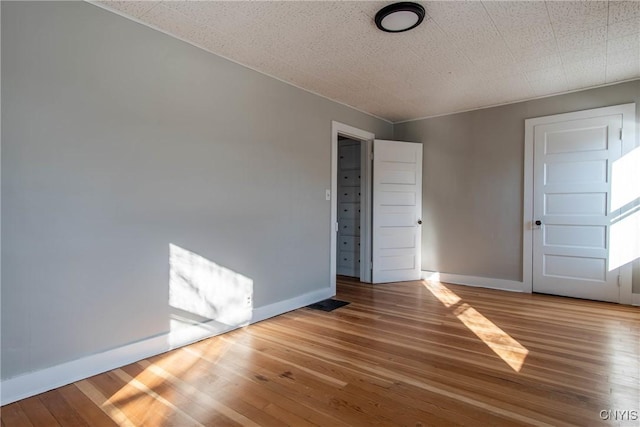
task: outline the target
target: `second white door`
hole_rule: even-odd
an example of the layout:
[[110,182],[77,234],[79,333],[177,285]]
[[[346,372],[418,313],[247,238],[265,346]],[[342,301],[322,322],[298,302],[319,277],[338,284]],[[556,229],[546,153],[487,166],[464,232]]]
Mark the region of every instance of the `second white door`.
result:
[[609,258],[610,225],[613,216],[611,210],[611,176],[612,164],[621,156],[621,142],[622,114],[618,114],[538,125],[534,129],[534,176],[533,291],[552,294],[605,301],[619,301],[618,270],[609,270]]

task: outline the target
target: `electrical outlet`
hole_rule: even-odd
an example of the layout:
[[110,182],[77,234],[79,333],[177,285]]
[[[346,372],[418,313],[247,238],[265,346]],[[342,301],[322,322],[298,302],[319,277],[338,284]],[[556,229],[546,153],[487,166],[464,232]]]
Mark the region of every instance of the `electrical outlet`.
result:
[[246,307],[252,307],[252,295],[247,295],[245,298],[245,303]]

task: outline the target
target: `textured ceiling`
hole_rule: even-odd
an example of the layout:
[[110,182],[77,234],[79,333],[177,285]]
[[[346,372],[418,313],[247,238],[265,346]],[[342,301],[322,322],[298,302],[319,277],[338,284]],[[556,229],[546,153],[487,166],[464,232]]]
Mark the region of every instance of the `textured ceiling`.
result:
[[640,78],[640,1],[486,1],[422,2],[428,15],[422,25],[408,33],[392,34],[380,32],[373,22],[374,13],[391,2],[369,1],[248,1],[101,1],[99,5],[135,19],[221,56],[321,95],[394,122],[468,110],[602,85],[618,81]]

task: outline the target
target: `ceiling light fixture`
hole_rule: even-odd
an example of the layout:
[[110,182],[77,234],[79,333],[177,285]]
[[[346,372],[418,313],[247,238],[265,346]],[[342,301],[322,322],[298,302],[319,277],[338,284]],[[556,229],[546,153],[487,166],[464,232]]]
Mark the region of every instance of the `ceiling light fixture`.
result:
[[387,6],[378,11],[375,17],[376,26],[382,31],[394,33],[402,32],[410,30],[418,26],[423,20],[425,16],[425,8],[419,4],[411,2],[399,2]]

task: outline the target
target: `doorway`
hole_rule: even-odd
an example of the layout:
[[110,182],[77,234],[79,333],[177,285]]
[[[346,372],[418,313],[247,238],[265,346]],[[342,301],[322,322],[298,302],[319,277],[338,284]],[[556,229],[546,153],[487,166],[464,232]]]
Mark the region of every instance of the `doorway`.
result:
[[330,194],[331,206],[331,256],[330,283],[334,292],[336,284],[336,274],[358,278],[361,282],[372,283],[419,280],[421,275],[421,226],[422,144],[396,141],[376,140],[374,134],[336,122],[332,122],[332,181]]
[[337,122],[332,122],[332,172],[330,197],[331,201],[331,254],[330,283],[334,292],[336,288],[336,274],[350,276],[367,283],[371,283],[371,246],[372,238],[371,225],[372,221],[371,200],[371,160],[372,146],[375,134]]
[[640,236],[621,235],[618,231],[627,217],[634,214],[637,200],[623,200],[628,179],[620,175],[620,166],[635,147],[635,103],[526,120],[525,157],[525,215],[524,254],[525,280],[528,274],[531,279],[531,291],[536,292],[603,301],[631,303],[631,263],[619,261],[626,257],[627,240],[636,241]]

